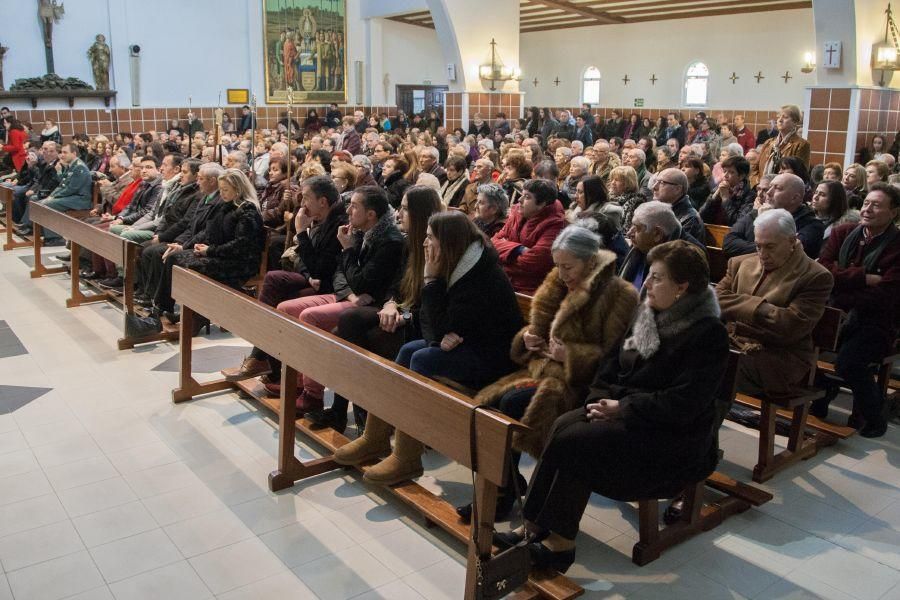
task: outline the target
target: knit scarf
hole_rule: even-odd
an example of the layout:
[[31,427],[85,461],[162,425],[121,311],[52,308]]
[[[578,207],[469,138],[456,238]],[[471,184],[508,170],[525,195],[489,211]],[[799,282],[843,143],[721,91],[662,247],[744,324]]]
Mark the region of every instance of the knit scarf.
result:
[[717,299],[711,288],[706,287],[702,292],[685,294],[666,310],[658,311],[651,308],[646,301],[642,303],[633,322],[630,335],[624,340],[623,349],[636,351],[642,358],[647,359],[657,352],[661,344],[679,336],[701,319],[709,317],[719,317],[720,311]]
[[389,209],[372,228],[368,230],[364,233],[362,247],[365,247],[369,244],[376,238],[382,235],[393,227],[396,227],[395,222],[395,214],[393,210]]
[[765,166],[764,174],[770,174],[777,173],[776,167],[780,165],[782,157],[782,149],[797,132],[796,129],[785,135],[779,134],[775,139],[773,146],[773,150]]
[[[878,237],[874,243],[874,248],[864,255],[862,262],[864,267],[865,273],[870,274],[874,273],[878,261],[884,249],[889,246],[900,231],[893,225]],[[852,255],[858,247],[863,236],[864,231],[864,227],[861,225],[853,229],[847,237],[841,247],[839,253],[839,265],[843,270],[849,266]]]

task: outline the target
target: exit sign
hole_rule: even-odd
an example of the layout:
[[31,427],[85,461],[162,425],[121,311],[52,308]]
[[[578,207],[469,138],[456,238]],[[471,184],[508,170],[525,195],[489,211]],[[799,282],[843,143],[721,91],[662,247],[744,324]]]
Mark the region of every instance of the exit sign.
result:
[[425,79],[427,80],[423,80],[423,85],[427,85],[429,86],[433,83],[431,82],[433,81]]
[[634,107],[644,107],[644,98],[635,98],[634,101]]

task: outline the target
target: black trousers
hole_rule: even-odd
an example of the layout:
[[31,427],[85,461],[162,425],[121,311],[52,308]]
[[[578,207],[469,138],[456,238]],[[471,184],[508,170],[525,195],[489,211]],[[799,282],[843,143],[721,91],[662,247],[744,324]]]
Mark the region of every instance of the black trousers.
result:
[[893,332],[886,332],[883,328],[871,323],[861,323],[851,315],[841,332],[840,344],[835,365],[837,374],[846,381],[853,394],[853,412],[861,415],[867,423],[879,423],[885,420],[885,399],[874,378],[870,364],[879,362],[891,352],[893,343]]
[[[514,419],[521,421],[527,409],[537,390],[537,387],[524,387],[511,390],[506,393],[493,403],[494,407],[504,414]],[[515,477],[519,475],[519,465],[521,457],[521,453],[511,449],[512,465]],[[506,487],[500,489],[501,493],[507,493],[514,492],[514,488],[511,480]]]
[[152,298],[155,297],[163,272],[164,264],[161,258],[167,247],[167,243],[161,243],[153,244],[148,242],[142,246],[136,261],[136,279],[135,292]]

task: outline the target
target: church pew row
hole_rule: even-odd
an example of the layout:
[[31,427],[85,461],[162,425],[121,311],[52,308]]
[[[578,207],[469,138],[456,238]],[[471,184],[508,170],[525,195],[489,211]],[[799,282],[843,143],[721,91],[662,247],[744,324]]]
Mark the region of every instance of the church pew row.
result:
[[[761,411],[758,460],[753,472],[753,480],[760,483],[767,481],[776,474],[798,462],[814,456],[820,447],[833,445],[840,439],[844,439],[855,433],[854,429],[833,424],[809,416],[810,403],[822,395],[822,390],[815,387],[816,362],[815,358],[809,369],[808,389],[798,396],[785,398],[759,398],[739,393],[735,395],[735,403]],[[846,315],[841,311],[827,306],[812,334],[815,356],[822,351],[834,351],[837,345],[838,335]],[[787,448],[776,454],[775,449],[776,418],[780,415],[790,419],[790,428]]]
[[[50,209],[36,202],[31,202],[29,208],[34,226],[34,267],[30,274],[32,278],[65,272],[66,267],[47,268],[43,263],[41,252],[42,246],[42,229],[49,228],[71,242],[71,292],[65,304],[69,308],[97,302],[109,301],[122,305],[126,314],[133,315],[135,311],[134,302],[134,284],[138,244],[91,225],[66,213]],[[81,289],[82,282],[79,272],[79,262],[82,247],[124,268],[124,284],[122,294],[100,289],[91,294],[84,294]],[[154,341],[177,339],[178,330],[168,330],[160,333],[138,338],[123,335],[117,343],[120,350],[133,348],[137,344]]]
[[10,250],[30,246],[33,244],[29,238],[22,238],[18,239],[14,238],[14,232],[12,220],[13,208],[13,190],[9,188],[0,186],[0,201],[3,204],[5,215],[2,220],[3,225],[0,229],[0,233],[5,234],[5,242],[3,245],[3,250]]
[[[173,297],[182,305],[180,384],[173,392],[173,402],[183,402],[199,395],[235,388],[250,392],[278,415],[279,443],[278,468],[268,476],[271,491],[285,489],[306,478],[340,468],[330,456],[301,462],[294,456],[297,430],[331,452],[350,440],[333,430],[313,430],[305,419],[297,419],[293,396],[287,390],[296,390],[298,370],[328,384],[337,393],[343,395],[456,462],[471,469],[470,442],[471,400],[441,385],[337,338],[329,333],[311,327],[193,271],[176,267],[173,272]],[[476,581],[476,557],[489,555],[497,487],[504,484],[509,472],[508,451],[513,431],[521,425],[501,415],[481,410],[477,416],[477,463],[475,492],[479,508],[479,548],[471,540],[471,528],[460,521],[452,506],[412,481],[388,489],[391,493],[468,546],[466,598],[474,598]],[[191,331],[197,312],[282,361],[281,398],[266,399],[254,379],[236,385],[222,380],[200,384],[191,376]],[[582,588],[556,572],[533,572],[526,587],[516,596],[523,598],[575,598],[583,593]]]

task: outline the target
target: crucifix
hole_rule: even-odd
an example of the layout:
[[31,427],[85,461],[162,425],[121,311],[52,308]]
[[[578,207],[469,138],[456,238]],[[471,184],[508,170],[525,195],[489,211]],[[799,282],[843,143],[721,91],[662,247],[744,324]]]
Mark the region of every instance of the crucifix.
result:
[[652,85],[656,85],[655,84],[658,79],[655,75],[655,73],[651,76],[650,80]]
[[729,79],[733,82],[732,83],[734,86],[736,84],[736,80],[740,78],[738,75],[737,77],[735,72],[734,71]]
[[55,0],[38,0],[39,18],[42,28],[45,50],[45,56],[48,74],[55,73],[52,43],[52,31],[54,23],[58,23],[64,14],[64,6]]
[[788,83],[788,80],[792,78],[789,71],[785,71],[787,72],[780,78],[783,78],[786,84]]
[[627,74],[626,74],[622,80],[623,81],[625,86],[627,86],[630,80]]
[[757,81],[758,85],[759,84],[761,80],[765,78],[762,74],[760,70],[755,76],[754,76]]
[[532,82],[535,88],[538,84],[539,83],[537,78],[535,77]]
[[557,88],[560,82],[559,77],[558,79],[558,75],[553,81],[556,87],[557,85]]

